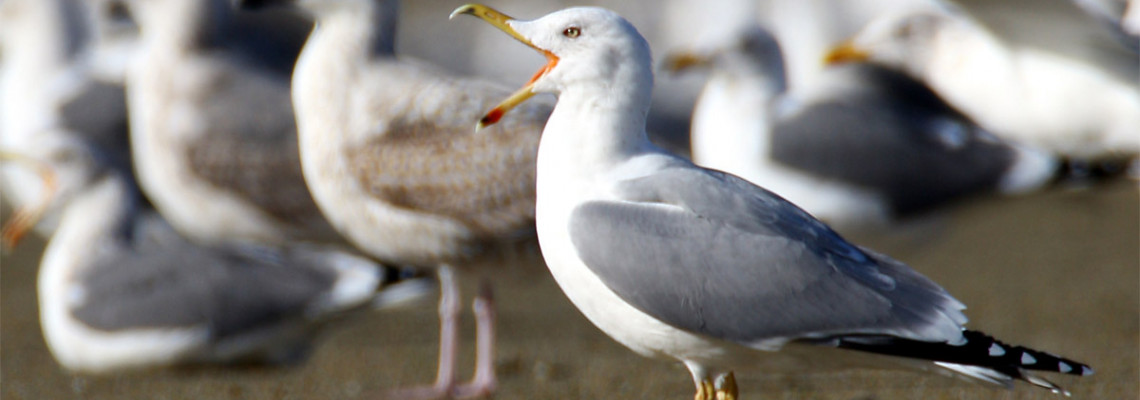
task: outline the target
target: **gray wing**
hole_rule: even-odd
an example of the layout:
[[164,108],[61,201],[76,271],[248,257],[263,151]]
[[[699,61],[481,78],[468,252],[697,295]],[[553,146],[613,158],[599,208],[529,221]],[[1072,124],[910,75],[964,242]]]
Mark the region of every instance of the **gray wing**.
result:
[[904,215],[925,211],[962,196],[996,189],[1002,178],[1016,160],[1015,150],[986,132],[948,105],[925,85],[901,73],[870,65],[850,65],[828,71],[858,86],[815,101],[783,119],[773,128],[770,156],[778,162],[815,175],[870,189],[882,194],[890,203],[895,214]]
[[123,252],[104,258],[80,277],[84,295],[82,304],[72,310],[74,316],[92,328],[107,331],[115,331],[129,329],[207,327],[213,339],[219,339],[302,317],[312,302],[331,289],[336,277],[332,269],[291,253],[268,248],[216,249],[196,247],[187,243],[177,247],[168,244],[134,252]]
[[280,222],[297,228],[307,239],[322,240],[339,237],[334,230],[323,218],[305,183],[301,167],[296,127],[290,96],[288,77],[250,68],[236,62],[213,81],[208,98],[200,100],[208,120],[207,134],[189,147],[189,163],[199,177],[222,189],[235,193]]
[[922,340],[958,340],[965,318],[960,304],[934,283],[899,262],[849,244],[824,225],[781,198],[732,175],[683,165],[621,184],[623,194],[637,202],[588,201],[574,210],[570,223],[571,237],[581,259],[619,296],[642,311],[666,323],[685,330],[754,346],[768,339],[798,339],[840,334],[884,334]]

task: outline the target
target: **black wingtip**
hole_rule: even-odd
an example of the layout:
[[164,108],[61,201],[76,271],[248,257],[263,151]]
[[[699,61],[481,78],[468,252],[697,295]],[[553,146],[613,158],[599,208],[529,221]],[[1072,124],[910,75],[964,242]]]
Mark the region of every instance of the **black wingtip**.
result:
[[[1068,394],[1064,389],[1048,381],[1026,373],[1023,371],[1041,371],[1079,376],[1091,375],[1094,371],[1088,365],[1045,352],[1031,349],[1021,346],[1011,346],[981,332],[968,330],[963,332],[966,342],[960,345],[925,342],[892,337],[859,335],[837,337],[832,341],[837,347],[880,354],[916,359],[928,360],[942,365],[949,364],[986,369],[995,372],[1045,388],[1060,394]],[[964,373],[961,369],[950,368]]]

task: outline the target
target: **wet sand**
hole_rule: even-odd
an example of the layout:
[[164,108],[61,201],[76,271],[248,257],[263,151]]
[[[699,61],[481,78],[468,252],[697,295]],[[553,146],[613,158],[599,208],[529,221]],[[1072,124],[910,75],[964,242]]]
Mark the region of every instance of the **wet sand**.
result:
[[[1140,201],[1135,183],[1123,182],[1086,191],[1059,190],[1017,199],[983,199],[958,208],[918,233],[853,237],[855,241],[891,254],[933,278],[969,306],[970,326],[1010,342],[1064,355],[1093,365],[1097,374],[1083,379],[1049,375],[1079,399],[1134,399],[1140,397]],[[432,300],[396,311],[371,313],[330,326],[306,363],[289,367],[196,368],[138,372],[95,377],[66,374],[50,357],[39,331],[34,281],[41,243],[33,240],[0,259],[0,397],[6,399],[331,399],[381,398],[387,388],[428,382],[434,378],[437,324]],[[540,263],[497,280],[501,348],[496,359],[501,380],[495,399],[632,398],[691,398],[693,389],[687,373],[680,364],[641,358],[602,335],[567,302]],[[860,371],[799,376],[738,375],[744,399],[1058,399],[1047,391],[1019,384],[1012,392],[930,375],[893,371]],[[472,331],[469,311],[465,321],[461,379],[470,375]]]

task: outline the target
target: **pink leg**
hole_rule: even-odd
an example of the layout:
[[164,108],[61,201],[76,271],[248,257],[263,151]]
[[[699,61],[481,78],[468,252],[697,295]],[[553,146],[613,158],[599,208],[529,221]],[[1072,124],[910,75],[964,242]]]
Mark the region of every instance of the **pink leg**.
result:
[[494,370],[495,364],[494,356],[495,338],[494,322],[495,318],[495,311],[492,287],[489,281],[484,278],[480,285],[480,291],[473,303],[473,307],[476,318],[476,363],[474,376],[472,381],[457,388],[454,394],[459,398],[483,397],[489,395],[496,389],[497,383],[496,375]]
[[456,389],[455,378],[455,367],[458,348],[458,336],[459,314],[461,310],[460,290],[451,267],[444,265],[439,268],[438,273],[441,294],[439,306],[440,326],[440,338],[438,371],[436,380],[433,386],[398,389],[389,394],[391,398],[408,399],[433,399],[447,397]]

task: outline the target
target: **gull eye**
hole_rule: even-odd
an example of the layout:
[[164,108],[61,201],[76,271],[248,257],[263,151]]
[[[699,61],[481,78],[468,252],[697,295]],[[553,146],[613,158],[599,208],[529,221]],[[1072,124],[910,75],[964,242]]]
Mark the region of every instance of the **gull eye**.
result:
[[561,33],[565,36],[569,38],[575,38],[579,36],[581,32],[580,28],[575,26],[571,26],[567,28]]

